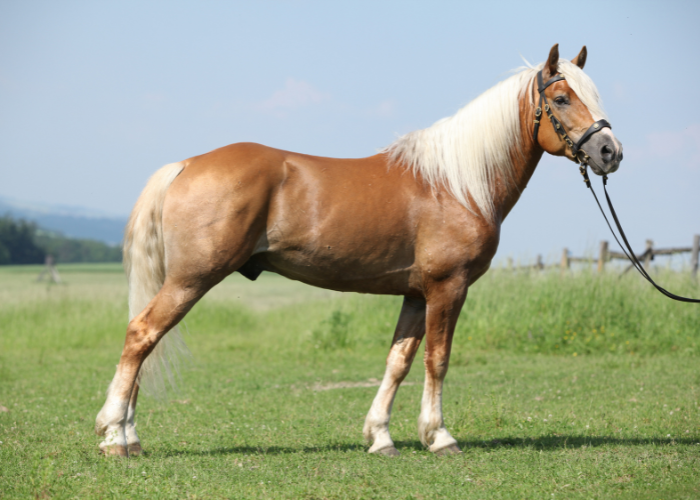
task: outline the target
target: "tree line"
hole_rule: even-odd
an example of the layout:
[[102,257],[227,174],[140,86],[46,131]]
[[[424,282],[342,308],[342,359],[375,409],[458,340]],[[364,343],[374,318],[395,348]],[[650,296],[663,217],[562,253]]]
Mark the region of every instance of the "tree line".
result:
[[118,262],[122,260],[122,252],[120,246],[111,246],[95,240],[69,238],[57,233],[42,230],[34,222],[21,219],[15,219],[8,215],[0,217],[0,265],[21,264],[37,264],[44,263],[46,255],[52,255],[57,263],[98,262]]

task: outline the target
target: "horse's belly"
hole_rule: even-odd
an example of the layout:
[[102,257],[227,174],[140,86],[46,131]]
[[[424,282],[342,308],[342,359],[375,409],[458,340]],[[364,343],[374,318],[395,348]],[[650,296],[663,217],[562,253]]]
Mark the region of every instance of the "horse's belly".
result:
[[267,252],[261,256],[263,267],[267,270],[277,273],[288,278],[323,288],[347,292],[402,295],[418,292],[419,282],[414,275],[416,270],[411,259],[372,259],[367,255],[353,257],[333,255],[332,247],[324,252],[307,253],[299,251],[275,252]]

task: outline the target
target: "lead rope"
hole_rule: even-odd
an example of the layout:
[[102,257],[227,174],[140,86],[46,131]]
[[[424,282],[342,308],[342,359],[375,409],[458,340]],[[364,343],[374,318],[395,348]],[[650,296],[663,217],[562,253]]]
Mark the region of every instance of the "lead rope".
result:
[[623,230],[613,206],[607,190],[607,175],[603,175],[603,186],[607,202],[611,213],[621,237],[625,244],[624,247],[621,243],[611,225],[591,184],[587,171],[587,156],[584,152],[584,157],[580,164],[579,170],[583,177],[586,185],[590,190],[610,230],[618,244],[637,271],[660,292],[666,296],[674,300],[691,303],[700,303],[700,300],[679,296],[668,291],[654,282],[637,258],[630,245]]

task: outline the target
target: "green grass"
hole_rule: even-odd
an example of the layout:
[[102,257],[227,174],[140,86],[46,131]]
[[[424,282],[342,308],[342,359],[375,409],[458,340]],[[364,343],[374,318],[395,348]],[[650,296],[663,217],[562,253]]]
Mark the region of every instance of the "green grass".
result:
[[[391,433],[403,456],[395,459],[367,455],[360,431],[377,387],[369,386],[382,376],[385,358],[401,302],[400,298],[345,295],[318,290],[266,274],[254,284],[233,276],[210,293],[188,316],[186,337],[195,357],[183,372],[181,387],[166,403],[142,397],[136,421],[147,455],[128,460],[100,457],[92,427],[122,347],[127,313],[125,278],[116,265],[76,265],[59,267],[66,286],[33,283],[41,267],[0,267],[0,404],[10,410],[0,414],[0,498],[583,498],[698,498],[700,494],[700,373],[697,369],[700,318],[697,306],[673,303],[632,277],[580,275],[561,278],[555,274],[488,274],[470,292],[456,337],[444,401],[445,421],[465,452],[459,456],[438,458],[424,450],[417,439],[416,424],[421,399],[422,367],[418,361],[396,399]],[[669,273],[659,277],[672,291],[699,296],[698,287],[682,275]]]

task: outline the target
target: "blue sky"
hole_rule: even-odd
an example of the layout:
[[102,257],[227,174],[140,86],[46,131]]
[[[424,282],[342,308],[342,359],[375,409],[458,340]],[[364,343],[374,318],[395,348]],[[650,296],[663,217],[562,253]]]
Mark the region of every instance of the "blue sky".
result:
[[[611,179],[611,192],[633,245],[642,249],[645,238],[653,238],[659,246],[689,245],[693,234],[700,233],[700,90],[700,2],[642,2],[628,2],[414,2],[272,2],[70,2],[0,1],[0,196],[43,203],[77,205],[120,215],[128,213],[149,175],[159,167],[233,142],[251,141],[310,154],[341,157],[369,156],[404,132],[427,126],[455,111],[522,65],[520,55],[534,63],[544,60],[552,44],[559,43],[562,57],[574,57],[585,43],[590,51],[586,69],[598,86],[615,132],[625,147],[625,161]],[[609,239],[606,228],[573,163],[545,157],[516,208],[503,226],[500,255],[526,259],[540,253],[555,260],[564,246],[579,254],[597,249],[599,239]]]

